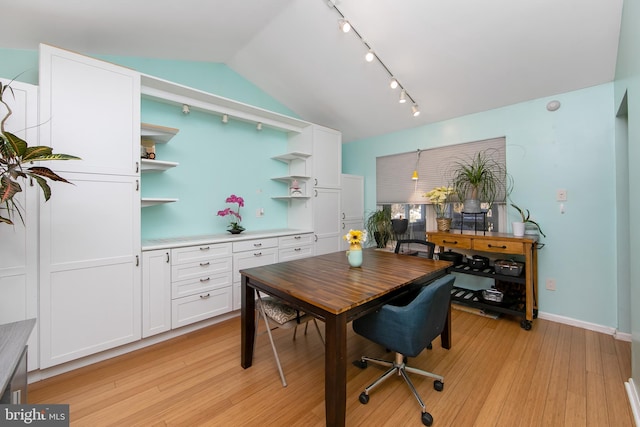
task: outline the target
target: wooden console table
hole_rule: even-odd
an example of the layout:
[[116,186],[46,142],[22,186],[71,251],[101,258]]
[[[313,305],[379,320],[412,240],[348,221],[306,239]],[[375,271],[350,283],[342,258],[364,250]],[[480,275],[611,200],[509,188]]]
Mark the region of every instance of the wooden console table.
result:
[[[445,247],[451,249],[461,249],[476,252],[484,252],[494,254],[504,254],[504,258],[509,258],[509,255],[520,255],[525,257],[524,275],[519,277],[508,276],[495,274],[492,268],[483,270],[452,267],[451,271],[477,275],[517,283],[524,283],[525,289],[525,311],[521,314],[524,318],[521,323],[522,327],[527,330],[531,329],[531,323],[537,316],[537,236],[529,236],[517,237],[511,234],[491,232],[484,234],[477,234],[467,231],[452,231],[448,232],[432,231],[426,231],[427,240],[436,244],[442,252]],[[499,307],[478,303],[483,308],[497,308]]]

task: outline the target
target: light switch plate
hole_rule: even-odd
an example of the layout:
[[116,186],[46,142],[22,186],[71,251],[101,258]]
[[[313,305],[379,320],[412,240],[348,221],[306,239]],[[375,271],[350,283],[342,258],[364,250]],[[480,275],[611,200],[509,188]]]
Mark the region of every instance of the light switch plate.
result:
[[563,189],[558,189],[556,195],[557,202],[558,201],[567,201],[567,190]]

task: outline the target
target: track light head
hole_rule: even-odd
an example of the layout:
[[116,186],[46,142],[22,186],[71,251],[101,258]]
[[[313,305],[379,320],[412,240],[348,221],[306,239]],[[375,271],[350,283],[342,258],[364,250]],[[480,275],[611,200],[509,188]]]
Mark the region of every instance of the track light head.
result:
[[390,81],[390,88],[392,89],[396,89],[399,85],[398,81],[393,76]]
[[369,49],[365,56],[365,60],[368,62],[372,62],[375,57],[375,55],[372,49]]
[[350,23],[345,19],[339,19],[338,22],[339,28],[340,28],[342,32],[347,33],[350,31],[351,27]]
[[227,114],[223,114],[221,119],[222,123],[226,124],[227,122],[228,124],[228,116]]
[[404,104],[402,103],[406,103],[407,99],[406,90],[404,89],[402,89],[399,100],[399,103]]
[[262,123],[260,122],[258,122],[256,126],[256,129],[259,131],[263,130],[262,129]]
[[420,115],[420,111],[418,106],[417,104],[413,104],[412,109],[411,107],[413,117],[416,117]]
[[190,109],[189,105],[185,104],[183,104],[182,109],[182,113],[186,115],[188,115],[190,113]]

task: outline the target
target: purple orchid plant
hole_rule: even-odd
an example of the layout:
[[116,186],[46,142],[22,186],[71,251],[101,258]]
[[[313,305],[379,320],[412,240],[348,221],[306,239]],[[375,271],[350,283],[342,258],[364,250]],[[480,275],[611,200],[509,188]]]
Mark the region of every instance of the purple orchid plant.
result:
[[229,226],[228,231],[233,232],[231,233],[237,232],[238,233],[246,229],[239,224],[242,219],[240,212],[240,208],[244,206],[244,200],[242,197],[232,194],[224,201],[227,203],[233,203],[238,205],[237,210],[233,210],[232,208],[228,207],[224,210],[220,210],[217,212],[217,216],[232,216]]

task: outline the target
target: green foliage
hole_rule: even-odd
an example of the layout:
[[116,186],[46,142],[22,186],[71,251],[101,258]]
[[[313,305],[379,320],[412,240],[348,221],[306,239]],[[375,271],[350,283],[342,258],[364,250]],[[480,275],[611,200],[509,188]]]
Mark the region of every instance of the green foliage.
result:
[[530,218],[530,211],[527,209],[522,209],[516,205],[512,203],[511,206],[515,209],[517,210],[521,217],[523,223],[529,223],[535,226],[542,236],[546,237],[546,236],[541,229],[539,224],[535,221],[531,219]]
[[6,217],[0,214],[0,222],[13,224],[11,218],[13,214],[17,214],[23,222],[23,217],[19,207],[14,198],[22,189],[20,182],[29,178],[33,179],[41,187],[46,202],[51,196],[51,190],[48,184],[47,180],[69,183],[66,179],[58,175],[49,168],[41,166],[34,166],[32,162],[39,161],[80,159],[77,157],[65,154],[55,154],[50,147],[42,146],[35,146],[29,147],[28,143],[15,135],[5,130],[5,123],[12,113],[10,106],[6,100],[6,96],[9,92],[13,97],[13,90],[9,84],[0,83],[0,102],[6,109],[6,113],[0,124],[0,208],[7,211]]
[[373,236],[377,240],[380,245],[381,241],[386,243],[393,235],[393,232],[391,218],[391,211],[389,206],[385,206],[382,210],[376,210],[370,213],[366,220],[365,227],[369,236]]
[[511,178],[506,172],[505,166],[495,160],[490,149],[476,153],[473,157],[455,162],[451,173],[451,184],[460,201],[467,199],[476,199],[491,205],[499,195],[503,194],[508,195],[511,189]]

